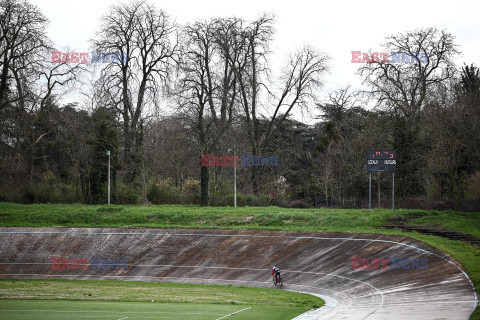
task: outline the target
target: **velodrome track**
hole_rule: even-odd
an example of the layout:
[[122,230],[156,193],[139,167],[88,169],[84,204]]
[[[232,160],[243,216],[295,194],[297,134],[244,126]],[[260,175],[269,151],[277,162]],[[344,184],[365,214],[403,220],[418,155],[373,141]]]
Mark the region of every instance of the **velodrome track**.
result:
[[[129,280],[242,285],[260,287],[272,287],[270,269],[273,263],[282,269],[285,283],[284,288],[319,295],[327,301],[326,305],[303,319],[467,319],[477,303],[477,298],[470,280],[460,265],[449,256],[424,244],[406,237],[381,235],[264,231],[245,230],[88,228],[0,228],[0,278],[99,279]],[[60,257],[70,260],[97,257],[128,260],[128,267],[111,270],[93,269],[91,265],[86,265],[86,269],[52,269],[52,257]],[[428,259],[427,269],[393,269],[390,261],[386,269],[366,269],[352,270],[351,257],[361,257],[367,260],[389,258]]]

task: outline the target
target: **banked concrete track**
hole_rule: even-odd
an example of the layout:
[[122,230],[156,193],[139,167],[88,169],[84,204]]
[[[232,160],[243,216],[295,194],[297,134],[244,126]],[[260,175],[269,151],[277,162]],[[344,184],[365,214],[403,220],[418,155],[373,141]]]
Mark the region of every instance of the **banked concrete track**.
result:
[[[467,319],[478,301],[470,280],[460,265],[449,256],[417,241],[405,237],[381,235],[285,232],[241,230],[130,229],[54,228],[0,228],[0,278],[98,279],[132,280],[216,284],[231,284],[261,287],[272,287],[270,272],[271,265],[275,264],[283,270],[285,289],[311,293],[324,297],[327,301],[327,306],[320,309],[313,319]],[[111,270],[93,269],[87,265],[88,269],[52,269],[51,257],[60,257],[70,260],[97,257],[128,260],[128,268]],[[393,269],[390,262],[387,269],[352,270],[351,260],[353,256],[368,259],[390,259],[394,258],[428,259],[428,269]]]

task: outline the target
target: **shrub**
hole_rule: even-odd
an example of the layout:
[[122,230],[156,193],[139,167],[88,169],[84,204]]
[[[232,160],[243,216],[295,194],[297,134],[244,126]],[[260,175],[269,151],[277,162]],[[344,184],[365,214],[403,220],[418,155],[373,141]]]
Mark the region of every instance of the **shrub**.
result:
[[294,200],[296,201],[293,201],[288,204],[287,203],[287,208],[313,208],[313,206],[303,201],[299,200]]
[[268,197],[264,195],[257,196],[253,195],[245,195],[243,198],[244,206],[268,206],[270,201]]
[[211,183],[210,188],[211,197],[214,198],[223,198],[233,193],[233,180],[229,180],[223,179],[225,180],[217,180],[213,183]]
[[185,181],[184,192],[186,195],[191,196],[196,196],[200,194],[200,190],[201,188],[200,184],[200,180],[194,180],[190,179]]
[[137,204],[139,196],[139,192],[133,187],[128,185],[122,185],[117,188],[117,190],[115,200],[116,205],[117,204]]
[[35,201],[35,194],[31,187],[27,186],[28,187],[23,188],[21,192],[21,202],[25,204],[33,204]]
[[[234,205],[234,195],[229,195],[227,196],[226,197],[226,205],[229,206],[233,207]],[[245,206],[245,202],[242,195],[238,194],[237,195],[237,207]]]
[[147,193],[147,197],[148,201],[154,204],[164,204],[170,202],[169,200],[171,200],[171,195],[169,191],[165,188],[161,188],[156,184],[152,184],[149,188],[148,192]]
[[470,176],[468,186],[468,192],[467,196],[470,198],[475,198],[480,199],[480,171]]

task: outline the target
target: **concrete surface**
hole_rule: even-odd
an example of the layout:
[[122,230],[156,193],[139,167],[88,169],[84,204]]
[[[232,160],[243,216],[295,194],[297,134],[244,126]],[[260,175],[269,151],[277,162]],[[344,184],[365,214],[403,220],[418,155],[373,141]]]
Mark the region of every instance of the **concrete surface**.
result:
[[[470,280],[460,265],[449,256],[422,243],[406,237],[381,235],[349,234],[241,230],[218,230],[86,228],[0,228],[0,278],[96,279],[129,280],[241,285],[260,287],[272,287],[270,268],[274,263],[281,269],[285,284],[284,289],[310,293],[323,297],[328,305],[309,315],[307,319],[467,319],[477,303],[477,298]],[[107,259],[126,259],[129,265],[124,269],[111,265],[116,269],[92,269],[92,265],[86,265],[87,269],[70,264],[70,269],[52,269],[52,257],[62,257],[71,263],[73,259],[91,259],[98,256]],[[352,257],[359,257],[370,262],[374,259],[390,259],[383,269],[352,269]],[[429,265],[423,269],[393,269],[392,258],[421,259]]]

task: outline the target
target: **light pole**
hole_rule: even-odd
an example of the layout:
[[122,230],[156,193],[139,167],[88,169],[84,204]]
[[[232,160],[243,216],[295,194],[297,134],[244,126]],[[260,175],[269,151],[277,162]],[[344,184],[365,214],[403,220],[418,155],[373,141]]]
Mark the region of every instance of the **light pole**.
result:
[[107,150],[108,160],[108,205],[110,205],[110,150]]
[[[234,207],[237,207],[237,203],[236,188],[236,166],[234,166]],[[234,145],[233,151],[234,153],[234,157],[236,156],[235,143]],[[228,152],[229,152],[233,149],[229,149]]]

